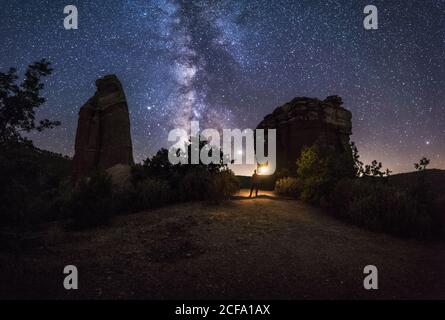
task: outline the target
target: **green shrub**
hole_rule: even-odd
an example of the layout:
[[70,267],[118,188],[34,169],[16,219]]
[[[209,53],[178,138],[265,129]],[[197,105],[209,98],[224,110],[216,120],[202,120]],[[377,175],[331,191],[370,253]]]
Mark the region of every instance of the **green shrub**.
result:
[[301,191],[300,198],[305,201],[318,205],[323,205],[328,203],[333,190],[336,184],[340,179],[353,176],[354,172],[353,161],[351,153],[347,152],[342,153],[338,153],[329,149],[323,150],[316,143],[313,146],[304,148],[299,159],[297,161],[297,175],[301,182]]
[[335,189],[332,204],[337,214],[356,224],[372,230],[388,232],[396,235],[405,236],[417,237],[421,238],[430,236],[433,232],[434,225],[432,217],[432,207],[425,206],[425,204],[409,194],[409,192],[390,185],[376,178],[364,178],[360,179],[345,179],[339,182]]
[[276,181],[275,187],[275,191],[278,195],[287,196],[298,198],[300,196],[301,186],[301,182],[297,179],[299,178],[291,177],[285,177]]

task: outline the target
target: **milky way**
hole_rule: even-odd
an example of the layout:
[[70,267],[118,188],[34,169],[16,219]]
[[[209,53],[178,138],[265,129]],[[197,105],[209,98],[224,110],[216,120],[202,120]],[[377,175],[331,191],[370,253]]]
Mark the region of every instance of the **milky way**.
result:
[[[192,119],[200,121],[201,127],[232,128],[254,128],[267,113],[296,96],[324,97],[334,94],[342,96],[346,107],[353,112],[353,137],[365,161],[376,158],[396,172],[412,170],[414,162],[423,156],[429,157],[433,167],[445,168],[445,1],[313,1],[280,0],[236,1],[225,0],[185,1],[174,0],[76,1],[72,3],[56,0],[25,1],[1,0],[0,51],[0,70],[13,66],[22,71],[30,62],[46,57],[53,63],[54,73],[46,81],[45,96],[49,99],[38,115],[62,121],[62,127],[32,136],[37,146],[72,156],[78,108],[94,93],[94,79],[114,72],[122,81],[129,103],[135,158],[140,161],[160,148],[167,146],[167,134],[172,127],[185,126]],[[379,10],[379,30],[367,31],[363,28],[363,7],[373,3]],[[79,29],[67,31],[63,27],[63,7],[68,4],[75,4],[79,11]]]

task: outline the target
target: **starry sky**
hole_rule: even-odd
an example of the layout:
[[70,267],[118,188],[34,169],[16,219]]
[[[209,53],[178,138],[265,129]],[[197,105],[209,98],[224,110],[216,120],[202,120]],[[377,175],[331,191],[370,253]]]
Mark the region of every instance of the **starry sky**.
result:
[[[324,97],[335,94],[343,97],[344,105],[353,113],[353,133],[351,140],[355,141],[365,162],[377,159],[395,172],[412,171],[414,163],[424,156],[431,158],[431,167],[445,169],[445,0],[386,1],[376,0],[195,0],[109,0],[105,1],[15,0],[0,0],[0,71],[13,66],[23,72],[29,63],[44,58],[51,61],[54,72],[45,82],[47,103],[39,110],[38,117],[62,121],[62,125],[56,129],[31,136],[38,147],[73,156],[77,113],[80,107],[95,91],[94,80],[106,74],[117,74],[124,87],[129,107],[135,160],[139,162],[163,147],[168,147],[167,136],[172,128],[185,125],[191,119],[198,119],[202,128],[255,128],[265,115],[296,96]],[[70,4],[76,5],[79,12],[79,30],[65,30],[63,26],[63,7]],[[363,28],[364,6],[374,4],[379,10],[379,30],[367,31]]]

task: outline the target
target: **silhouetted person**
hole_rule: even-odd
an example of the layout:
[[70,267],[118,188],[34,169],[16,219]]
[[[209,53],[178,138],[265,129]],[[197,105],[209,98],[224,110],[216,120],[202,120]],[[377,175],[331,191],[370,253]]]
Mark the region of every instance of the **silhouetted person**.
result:
[[251,188],[249,197],[252,197],[252,193],[255,188],[255,197],[259,196],[258,195],[258,177],[257,170],[254,170],[254,172],[251,179]]

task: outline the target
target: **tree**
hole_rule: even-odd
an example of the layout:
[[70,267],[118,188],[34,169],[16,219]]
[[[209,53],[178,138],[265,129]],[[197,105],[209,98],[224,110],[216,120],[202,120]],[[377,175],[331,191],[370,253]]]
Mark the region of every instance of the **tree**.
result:
[[46,203],[43,199],[44,193],[53,189],[57,183],[54,183],[54,173],[54,168],[50,166],[48,161],[43,161],[43,153],[32,145],[32,141],[21,135],[33,131],[41,131],[59,125],[59,122],[46,119],[36,122],[36,111],[46,100],[40,95],[43,88],[42,78],[51,74],[50,63],[43,59],[28,66],[24,76],[24,81],[17,85],[18,75],[16,69],[11,68],[5,73],[0,72],[0,200],[0,221],[7,221],[23,225],[37,211],[35,203]]
[[369,165],[365,165],[364,175],[367,176],[378,176],[382,177],[385,174],[382,170],[381,172],[382,167],[382,163],[377,161],[378,160],[373,160],[371,164]]
[[[205,173],[216,174],[228,169],[228,165],[224,163],[222,150],[220,153],[220,159],[218,163],[205,164],[200,160],[198,164],[172,164],[169,159],[168,155],[169,151],[162,147],[155,155],[144,160],[142,165],[135,165],[132,170],[133,183],[136,184],[148,178],[155,178],[168,180],[172,183],[179,180],[189,172],[192,171],[199,171]],[[199,140],[199,152],[205,150],[210,156],[215,151],[211,149],[208,141],[204,140]],[[188,157],[190,160],[192,151],[191,137],[185,146]],[[176,154],[179,156],[179,149]]]
[[44,87],[42,82],[42,78],[51,74],[52,70],[48,61],[42,60],[29,65],[25,74],[25,78],[19,86],[16,82],[18,79],[17,70],[11,67],[8,72],[4,73],[0,72],[0,142],[1,146],[16,142],[26,142],[30,143],[30,141],[21,135],[22,132],[41,131],[60,125],[60,122],[44,119],[36,123],[35,114],[37,109],[45,103],[46,99],[40,95]]
[[427,157],[422,157],[419,162],[420,163],[415,163],[414,166],[417,171],[421,171],[426,170],[426,168],[430,163],[430,159],[426,158]]
[[388,176],[393,172],[387,168],[385,171],[382,171],[382,166],[383,168],[382,162],[378,162],[377,160],[373,160],[370,165],[366,165],[358,159],[360,158],[358,150],[354,142],[351,142],[350,145],[352,153],[354,164],[355,175],[358,177],[365,176],[370,176],[379,177]]
[[303,148],[300,157],[297,161],[297,176],[301,181],[302,187],[300,196],[304,200],[313,203],[320,204],[328,201],[335,186],[338,181],[343,178],[352,178],[354,174],[353,158],[349,152],[336,152],[328,148],[322,149],[317,143],[312,146]]
[[363,168],[364,163],[359,159],[360,157],[358,150],[358,149],[355,144],[355,142],[350,142],[350,145],[353,159],[355,175],[358,177],[362,176],[364,172],[364,166]]

